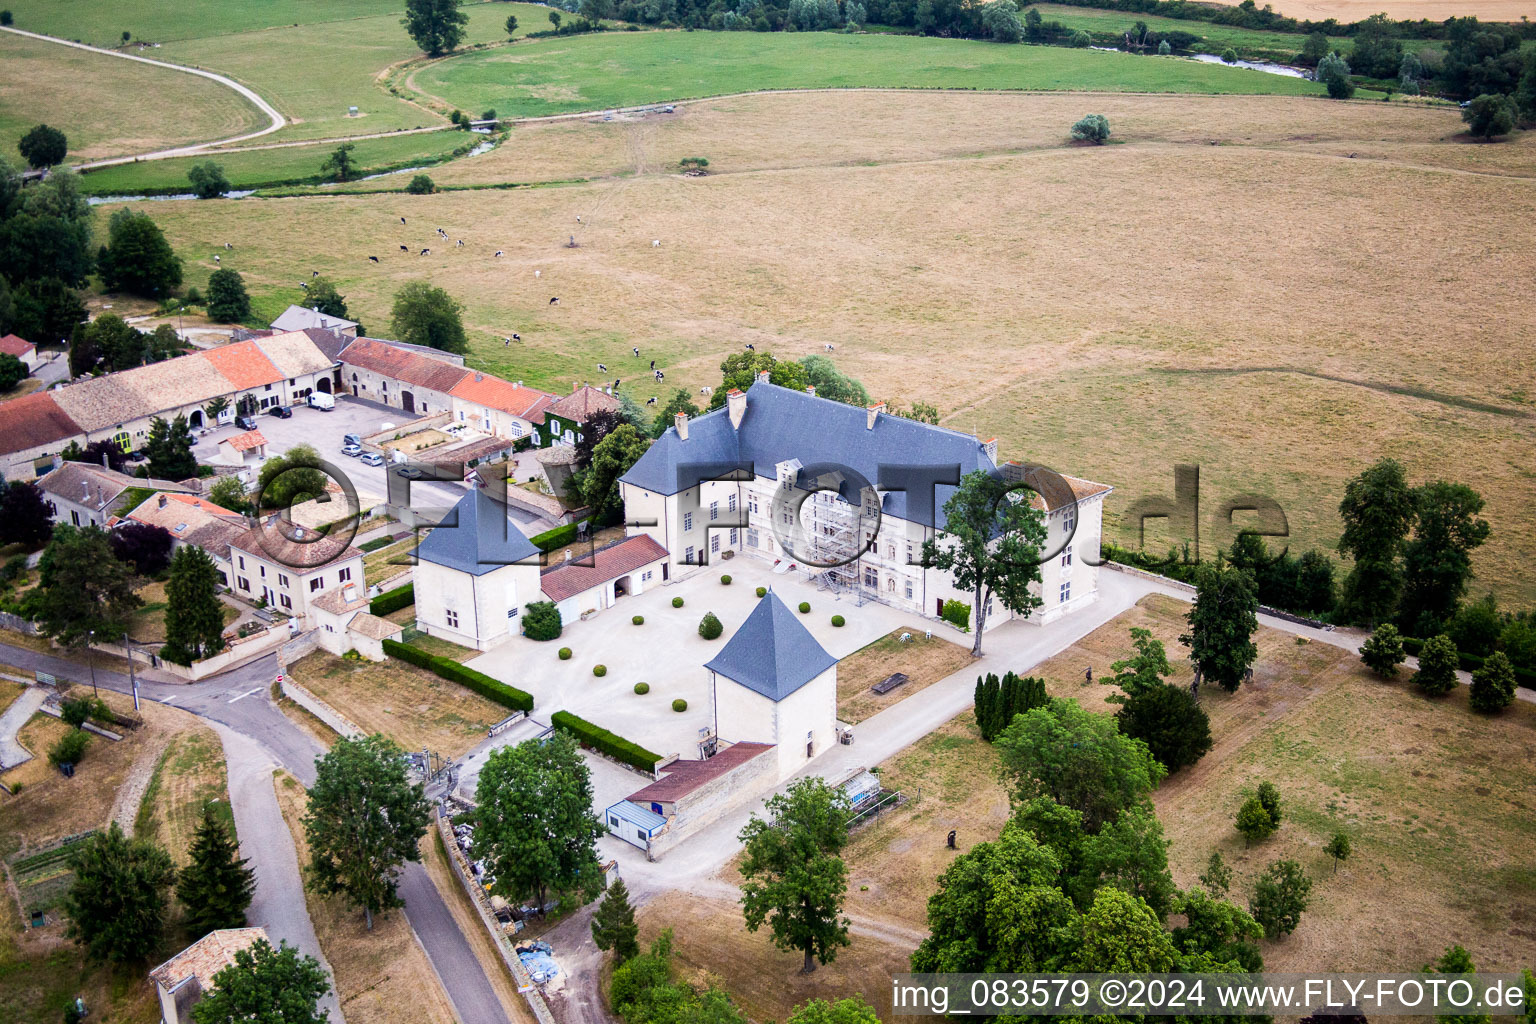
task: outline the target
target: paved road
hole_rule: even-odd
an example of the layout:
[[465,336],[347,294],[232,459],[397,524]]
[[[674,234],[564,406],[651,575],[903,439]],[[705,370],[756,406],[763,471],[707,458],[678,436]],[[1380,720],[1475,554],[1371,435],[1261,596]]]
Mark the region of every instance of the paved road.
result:
[[[140,697],[174,706],[214,722],[250,742],[272,764],[282,766],[308,787],[315,781],[315,759],[321,752],[317,742],[286,717],[271,701],[270,688],[278,670],[275,656],[268,656],[196,685],[162,680],[140,672]],[[420,864],[407,863],[398,880],[406,914],[460,1019],[471,1024],[512,1024],[467,940],[458,928],[441,895]],[[86,679],[87,667],[65,659],[0,644],[0,658],[19,669],[50,671],[63,680]],[[260,803],[271,795],[270,783],[264,796],[261,787],[238,781],[232,761],[230,791],[238,819],[242,812],[260,821],[264,813]],[[119,692],[130,692],[128,676],[97,667],[97,685]],[[278,898],[303,907],[302,895],[288,883],[279,883]],[[281,839],[288,835],[285,826],[266,828]],[[242,766],[248,758],[243,748],[237,748]],[[247,832],[240,826],[243,850]]]

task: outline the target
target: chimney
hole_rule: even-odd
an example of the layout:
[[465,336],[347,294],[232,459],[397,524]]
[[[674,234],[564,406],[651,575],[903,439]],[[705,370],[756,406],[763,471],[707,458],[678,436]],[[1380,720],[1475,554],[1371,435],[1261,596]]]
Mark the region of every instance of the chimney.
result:
[[685,441],[688,439],[688,417],[686,413],[678,412],[674,418],[674,425],[680,440]]
[[747,406],[747,396],[741,390],[733,388],[728,392],[727,401],[728,413],[733,429],[738,429],[744,416]]
[[344,602],[350,603],[356,600],[356,585],[352,583],[346,583],[343,588],[342,594]]
[[158,496],[157,505],[158,508],[165,508],[168,503],[168,496],[162,493]]
[[89,501],[90,493],[90,485],[88,480],[82,479],[82,491],[81,504],[85,503]]
[[816,395],[816,389],[814,385],[807,385],[805,389],[807,394],[813,397]]
[[765,384],[769,383],[770,372],[764,369],[757,374],[757,382]]
[[517,381],[512,385],[516,388],[521,388],[523,384],[522,379]]
[[484,377],[483,373],[477,371],[474,376],[475,383],[483,382]]
[[997,461],[998,444],[998,440],[995,436],[982,442],[982,447],[987,456],[995,465]]
[[579,382],[573,381],[572,393],[575,393],[580,390],[580,386]]
[[886,403],[882,402],[867,406],[867,429],[873,429],[879,415],[886,410]]

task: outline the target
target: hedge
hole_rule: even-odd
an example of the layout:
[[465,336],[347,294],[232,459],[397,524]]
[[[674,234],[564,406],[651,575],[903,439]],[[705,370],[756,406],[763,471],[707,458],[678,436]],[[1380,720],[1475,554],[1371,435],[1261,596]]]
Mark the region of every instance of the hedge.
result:
[[400,609],[414,604],[414,584],[406,584],[398,588],[382,593],[371,601],[369,607],[370,613],[376,616],[383,616]]
[[661,756],[596,725],[563,710],[554,713],[551,717],[551,723],[554,728],[569,733],[581,744],[648,773],[653,773]]
[[417,648],[385,638],[381,643],[386,654],[432,672],[440,677],[460,684],[474,692],[510,709],[531,712],[534,707],[533,697],[525,692],[445,657],[430,654]]
[[531,542],[543,552],[548,552],[565,546],[575,541],[577,536],[578,524],[573,523],[557,527],[532,537]]
[[[1536,690],[1536,670],[1522,666],[1513,666],[1517,685],[1529,689]],[[1483,666],[1486,659],[1482,656],[1467,652],[1459,652],[1460,668],[1469,672],[1475,671]],[[1401,639],[1405,653],[1417,657],[1425,641],[1421,639],[1402,635]]]

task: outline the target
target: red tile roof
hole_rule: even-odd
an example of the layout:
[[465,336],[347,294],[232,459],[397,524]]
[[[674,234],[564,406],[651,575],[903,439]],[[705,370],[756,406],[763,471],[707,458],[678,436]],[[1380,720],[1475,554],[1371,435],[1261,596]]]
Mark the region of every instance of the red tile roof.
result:
[[268,442],[259,430],[251,430],[225,439],[222,443],[228,444],[238,452],[245,452],[266,445]]
[[589,417],[598,412],[618,412],[621,407],[619,400],[589,385],[576,389],[573,393],[562,398],[549,407],[548,411],[556,415],[584,424]]
[[540,588],[551,601],[559,602],[633,571],[643,566],[667,557],[667,550],[650,536],[641,534],[602,548],[592,554],[575,557],[570,561],[541,571]]
[[341,357],[342,363],[358,366],[378,374],[410,384],[446,393],[451,391],[469,372],[459,365],[421,355],[376,339],[360,338],[346,346]]
[[36,349],[35,344],[25,340],[14,334],[8,334],[0,338],[0,353],[8,354],[19,358]]
[[450,391],[453,396],[524,419],[535,424],[543,424],[543,410],[558,400],[557,396],[537,389],[518,385],[489,374],[473,372],[466,374]]
[[82,429],[56,402],[51,392],[36,392],[26,396],[0,403],[0,453],[8,454],[48,445],[82,434]]
[[277,383],[286,378],[251,339],[205,350],[202,354],[236,389],[243,389]]
[[661,770],[665,773],[659,780],[626,797],[629,801],[644,806],[651,802],[662,803],[674,802],[697,790],[705,784],[750,761],[773,748],[771,744],[739,742],[704,760],[676,761]]

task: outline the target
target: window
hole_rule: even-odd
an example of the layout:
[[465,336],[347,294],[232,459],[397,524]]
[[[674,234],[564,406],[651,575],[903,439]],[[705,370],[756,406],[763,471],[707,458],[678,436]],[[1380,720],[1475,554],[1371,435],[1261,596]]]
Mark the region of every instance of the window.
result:
[[290,587],[290,582],[289,578],[286,574],[278,573],[278,581],[280,585],[285,588]]
[[351,567],[343,567],[338,572],[338,580],[341,582],[345,582],[351,579]]
[[271,384],[266,384],[264,391],[268,392],[272,391],[273,385]]
[[80,525],[80,518],[77,511],[71,510],[71,518],[73,525],[78,526]]
[[446,623],[450,628],[457,629],[459,625],[458,613],[454,610],[446,610],[445,615]]
[[729,535],[729,544],[734,548],[738,543],[738,530],[735,528],[731,528]]
[[693,516],[691,512],[687,512],[683,514],[683,532],[690,532],[693,528]]
[[909,600],[913,598],[914,594],[914,589],[913,582],[909,579],[905,581],[905,597]]
[[292,601],[288,595],[284,594],[279,596],[279,601],[282,607],[286,609],[292,609]]
[[641,582],[647,582],[651,580],[653,575],[653,570],[647,570],[641,573]]
[[1070,533],[1074,530],[1076,523],[1076,509],[1075,508],[1066,512],[1063,518],[1063,526],[1064,532]]
[[728,501],[727,505],[728,511],[734,512],[737,510],[738,506],[737,498],[735,494],[728,495]]
[[1070,599],[1070,581],[1061,584],[1059,591],[1059,599],[1060,603],[1067,603]]
[[878,573],[873,567],[866,567],[864,571],[864,585],[869,588],[878,589]]
[[264,565],[258,566],[260,578],[265,579],[266,577],[266,568]]
[[311,580],[310,579],[309,588],[310,592],[312,593],[320,590],[323,585],[323,576],[318,576]]
[[521,421],[515,419],[511,421],[510,432],[514,438],[521,438],[524,434],[524,427]]
[[718,501],[710,502],[709,509],[709,517],[710,521],[714,521],[718,519]]
[[645,840],[648,838],[645,830],[637,827],[636,831],[638,839]]
[[748,529],[746,533],[746,537],[747,547],[756,548],[760,547],[758,531],[754,529]]
[[685,563],[692,564],[695,562],[695,549],[692,545],[685,548]]
[[237,577],[237,583],[240,590],[250,591],[250,585],[248,579],[244,577]]
[[242,570],[246,568],[243,556],[237,556],[238,566]]
[[509,607],[507,613],[507,618],[511,619],[516,617],[520,611],[519,607],[513,606],[515,607]]
[[710,548],[711,552],[718,553],[720,549],[720,534],[716,532],[711,535],[710,544]]
[[759,510],[756,495],[749,495],[749,511],[753,514],[757,514]]
[[465,422],[466,418],[466,414],[464,410],[460,409],[458,413],[459,422]]
[[906,562],[910,564],[914,563],[914,551],[912,541],[907,540],[905,544],[906,556]]
[[1064,567],[1069,567],[1072,563],[1072,553],[1070,548],[1065,549],[1060,557],[1060,565]]

